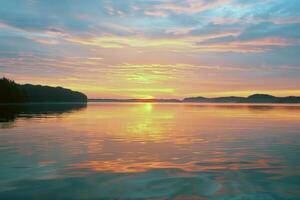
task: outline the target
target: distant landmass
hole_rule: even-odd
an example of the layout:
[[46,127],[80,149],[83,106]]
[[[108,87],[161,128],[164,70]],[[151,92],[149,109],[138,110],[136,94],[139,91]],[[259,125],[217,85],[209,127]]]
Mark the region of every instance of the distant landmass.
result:
[[24,84],[18,84],[13,81],[3,77],[0,81],[0,103],[40,103],[63,102],[127,102],[150,102],[173,103],[183,103],[187,102],[204,103],[300,103],[300,97],[295,96],[281,97],[276,97],[271,95],[265,94],[254,94],[247,97],[238,97],[234,96],[224,97],[209,98],[205,97],[190,97],[182,99],[130,99],[87,99],[86,95],[80,92],[74,91],[61,87],[54,87],[38,85]]
[[90,99],[87,101],[92,102],[175,102],[173,103],[178,102],[182,102],[181,100],[177,99]]
[[210,103],[300,103],[300,97],[293,96],[283,97],[276,97],[271,95],[265,94],[255,94],[247,97],[234,97],[236,96],[224,97],[211,98],[201,97],[192,97],[186,98],[181,101],[185,102],[191,102]]
[[293,96],[283,97],[276,97],[271,95],[265,94],[256,94],[246,97],[234,97],[236,96],[222,97],[211,98],[201,97],[192,97],[184,98],[183,100],[175,99],[90,99],[87,101],[92,102],[152,102],[173,103],[171,102],[178,103],[190,102],[201,103],[300,103],[300,97]]
[[6,78],[2,78],[0,81],[0,103],[17,103],[40,102],[87,102],[87,96],[83,93],[60,87],[54,87],[38,85],[24,84],[25,85],[15,83],[15,82]]

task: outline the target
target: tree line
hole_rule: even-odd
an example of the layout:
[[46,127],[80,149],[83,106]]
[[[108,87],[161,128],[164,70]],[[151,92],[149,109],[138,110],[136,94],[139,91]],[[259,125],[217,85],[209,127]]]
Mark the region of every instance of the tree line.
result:
[[38,102],[87,102],[87,96],[80,92],[72,91],[72,90],[60,87],[55,87],[36,85],[27,84],[23,85],[15,83],[13,80],[8,79],[4,77],[4,78],[0,79],[0,103],[15,103]]

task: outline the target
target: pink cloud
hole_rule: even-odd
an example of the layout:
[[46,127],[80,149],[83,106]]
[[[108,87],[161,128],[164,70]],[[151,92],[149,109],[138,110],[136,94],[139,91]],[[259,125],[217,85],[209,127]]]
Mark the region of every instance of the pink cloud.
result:
[[229,2],[229,0],[217,0],[208,2],[201,0],[188,0],[184,1],[184,4],[170,3],[163,3],[154,7],[158,10],[169,11],[179,13],[189,13],[191,14],[200,12],[214,8]]
[[145,11],[144,14],[150,16],[161,17],[165,17],[168,15],[166,13],[158,10],[152,10],[150,11]]

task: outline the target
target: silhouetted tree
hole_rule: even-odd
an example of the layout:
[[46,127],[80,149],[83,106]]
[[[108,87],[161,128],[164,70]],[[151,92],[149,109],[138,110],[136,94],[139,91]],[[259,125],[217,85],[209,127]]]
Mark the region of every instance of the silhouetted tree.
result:
[[35,102],[87,102],[87,97],[85,94],[67,89],[60,87],[53,87],[37,85],[33,85],[29,84],[21,85],[18,84],[13,81],[3,77],[0,81],[0,103],[12,103]]
[[1,80],[0,78],[0,103],[19,103],[28,101],[26,93],[22,87],[18,84],[17,84],[13,81],[6,78],[2,78]]

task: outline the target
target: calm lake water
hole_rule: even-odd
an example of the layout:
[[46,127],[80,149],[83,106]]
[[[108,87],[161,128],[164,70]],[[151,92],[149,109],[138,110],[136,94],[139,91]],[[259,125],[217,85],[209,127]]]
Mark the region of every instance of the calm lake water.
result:
[[66,104],[56,105],[0,106],[0,199],[164,199],[269,200],[289,200],[300,199],[300,105],[230,105],[202,104],[162,104],[140,103],[95,103],[86,105]]

